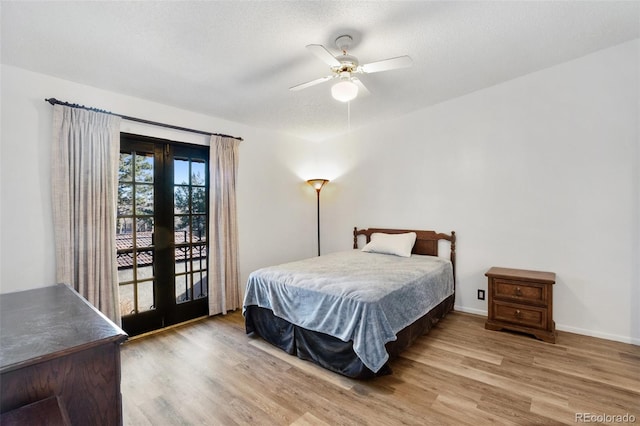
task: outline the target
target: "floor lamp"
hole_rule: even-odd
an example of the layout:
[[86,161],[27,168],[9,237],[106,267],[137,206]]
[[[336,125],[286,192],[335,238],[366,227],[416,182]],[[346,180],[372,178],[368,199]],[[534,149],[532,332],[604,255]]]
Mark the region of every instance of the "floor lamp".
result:
[[320,256],[320,192],[323,186],[329,181],[326,179],[311,179],[306,182],[313,187],[316,191],[317,195],[317,238],[318,252],[318,256]]

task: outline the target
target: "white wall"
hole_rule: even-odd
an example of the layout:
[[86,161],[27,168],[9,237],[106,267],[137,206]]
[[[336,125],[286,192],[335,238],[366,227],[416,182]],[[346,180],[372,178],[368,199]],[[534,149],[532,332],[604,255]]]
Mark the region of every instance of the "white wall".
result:
[[[458,234],[457,309],[478,313],[486,313],[486,302],[476,301],[476,288],[487,289],[484,273],[491,265],[556,271],[554,314],[559,329],[640,344],[640,195],[639,100],[638,68],[640,44],[637,40],[462,97],[322,143],[312,143],[279,134],[2,65],[0,166],[1,233],[0,293],[48,285],[55,281],[49,179],[51,108],[42,99],[52,97],[173,124],[242,136],[239,183],[240,262],[243,282],[258,267],[315,255],[315,192],[302,181],[314,176],[332,179],[322,192],[323,253],[350,248],[352,226],[455,230]],[[201,144],[190,135],[124,122],[122,130]],[[352,115],[358,114],[357,101],[352,104]]]
[[[238,193],[241,280],[245,282],[250,271],[262,266],[312,256],[315,249],[315,192],[297,176],[289,165],[308,162],[306,146],[310,143],[269,131],[262,130],[183,110],[3,65],[1,69],[1,110],[0,173],[1,227],[0,294],[55,284],[55,267],[49,175],[52,116],[52,107],[43,100],[50,97],[100,108],[131,116],[192,128],[241,136]],[[208,144],[207,137],[124,121],[122,131],[193,143]]]
[[[640,344],[639,220],[639,57],[640,43],[636,40],[431,107],[404,117],[366,128],[321,145],[319,162],[340,159],[339,170],[322,194],[326,253],[349,246],[351,227],[394,227],[458,232],[457,309],[486,314],[486,302],[476,300],[476,289],[486,289],[485,271],[494,266],[554,271],[557,275],[554,298],[554,317],[559,329]],[[358,114],[357,100],[352,104],[352,115]]]

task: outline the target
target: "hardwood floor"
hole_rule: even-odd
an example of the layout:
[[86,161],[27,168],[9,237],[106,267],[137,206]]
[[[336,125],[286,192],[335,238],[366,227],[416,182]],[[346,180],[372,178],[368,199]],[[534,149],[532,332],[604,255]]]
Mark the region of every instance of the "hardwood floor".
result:
[[594,423],[615,423],[617,414],[640,425],[640,347],[562,332],[558,332],[557,344],[548,344],[524,335],[484,330],[485,317],[453,312],[392,363],[393,374],[368,381],[356,381],[332,373],[289,355],[257,338],[245,335],[242,313],[236,312],[229,315],[210,318],[124,343],[122,350],[122,387],[125,425],[240,425],[244,424],[267,425],[471,425],[496,424],[504,425],[565,424],[580,423],[579,416]]

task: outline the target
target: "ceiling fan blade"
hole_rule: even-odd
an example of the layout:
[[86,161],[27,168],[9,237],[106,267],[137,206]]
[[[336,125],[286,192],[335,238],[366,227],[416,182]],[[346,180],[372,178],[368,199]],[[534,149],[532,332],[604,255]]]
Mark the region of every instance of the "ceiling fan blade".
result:
[[371,94],[369,90],[364,85],[361,80],[356,77],[352,77],[351,80],[353,82],[358,86],[358,96],[367,96]]
[[305,47],[321,60],[327,64],[332,67],[339,67],[341,64],[324,46],[316,44],[310,44]]
[[403,68],[410,67],[413,62],[410,56],[403,56],[397,57],[362,65],[361,68],[364,73],[372,73],[390,70]]
[[300,90],[309,87],[319,84],[334,78],[335,76],[332,75],[320,78],[307,82],[296,85],[289,88],[289,90],[294,91]]

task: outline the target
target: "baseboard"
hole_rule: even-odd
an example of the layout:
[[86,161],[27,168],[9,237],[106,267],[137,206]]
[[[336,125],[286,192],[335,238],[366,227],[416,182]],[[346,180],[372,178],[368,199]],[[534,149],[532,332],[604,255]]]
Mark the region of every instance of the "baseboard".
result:
[[483,316],[487,317],[487,311],[485,310],[476,309],[455,305],[454,306],[454,310],[457,311],[474,314]]
[[584,329],[565,325],[556,323],[556,330],[563,331],[583,335],[607,340],[636,345],[640,346],[640,338],[635,338],[628,336],[621,336],[613,334]]
[[[563,331],[588,336],[607,340],[636,345],[640,346],[640,338],[635,338],[627,336],[622,336],[606,333],[574,327],[556,323],[556,330]],[[469,313],[486,317],[488,313],[486,310],[482,310],[455,305],[453,310],[461,312]]]

